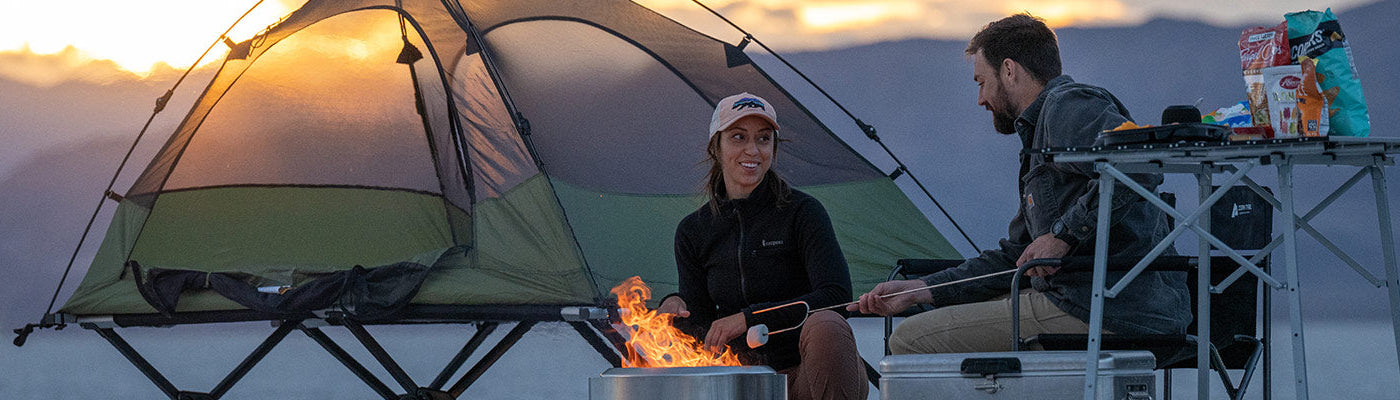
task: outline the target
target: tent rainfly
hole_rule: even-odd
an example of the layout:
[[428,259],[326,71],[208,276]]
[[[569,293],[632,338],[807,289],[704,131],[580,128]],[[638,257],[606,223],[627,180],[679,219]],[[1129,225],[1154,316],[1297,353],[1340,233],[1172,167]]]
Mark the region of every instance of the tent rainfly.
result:
[[[955,251],[887,175],[844,143],[751,60],[742,47],[712,38],[629,1],[479,0],[312,0],[249,40],[233,43],[227,58],[182,121],[124,195],[109,195],[117,209],[89,270],[67,302],[44,318],[48,327],[75,322],[105,337],[171,398],[218,398],[292,330],[302,330],[384,397],[443,395],[458,396],[536,322],[570,323],[607,361],[619,366],[618,336],[608,323],[609,287],[637,274],[661,294],[677,289],[671,239],[678,220],[704,203],[699,193],[708,118],[716,100],[745,90],[770,100],[781,116],[785,137],[774,168],[796,187],[822,200],[829,213],[859,294],[885,279],[898,258],[958,258]],[[181,392],[115,333],[118,327],[198,324],[237,321],[275,321],[272,335],[209,393]],[[472,323],[477,333],[431,385],[416,385],[373,340],[364,324]],[[388,388],[316,327],[328,325],[348,328],[391,373],[403,391]],[[465,377],[446,386],[468,357],[500,323],[516,325]]]

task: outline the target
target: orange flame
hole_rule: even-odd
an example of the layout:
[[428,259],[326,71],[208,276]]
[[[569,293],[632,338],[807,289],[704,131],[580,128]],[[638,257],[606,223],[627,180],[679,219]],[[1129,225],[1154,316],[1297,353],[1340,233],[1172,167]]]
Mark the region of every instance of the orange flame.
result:
[[737,366],[741,365],[736,355],[726,345],[723,353],[717,354],[704,348],[698,340],[681,332],[672,325],[673,314],[660,314],[646,306],[646,301],[651,298],[651,290],[639,277],[633,276],[610,290],[617,298],[624,330],[630,335],[627,341],[628,355],[623,367],[686,367],[709,366]]

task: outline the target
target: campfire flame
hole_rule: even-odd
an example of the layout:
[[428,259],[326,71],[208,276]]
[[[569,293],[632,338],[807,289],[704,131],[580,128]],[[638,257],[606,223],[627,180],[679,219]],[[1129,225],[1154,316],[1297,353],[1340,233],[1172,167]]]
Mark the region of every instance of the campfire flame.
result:
[[686,367],[709,366],[737,366],[741,365],[736,355],[726,345],[722,353],[717,354],[704,348],[701,342],[675,328],[672,324],[673,314],[660,314],[646,306],[646,301],[651,298],[651,290],[638,276],[633,276],[612,289],[611,293],[616,296],[624,331],[630,335],[627,341],[628,354],[623,367]]

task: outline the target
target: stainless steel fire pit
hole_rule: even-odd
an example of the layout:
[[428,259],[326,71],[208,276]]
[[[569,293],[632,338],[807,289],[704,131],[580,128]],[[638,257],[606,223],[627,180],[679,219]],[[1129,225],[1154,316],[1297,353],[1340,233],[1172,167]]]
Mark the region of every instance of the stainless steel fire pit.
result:
[[621,400],[663,399],[688,400],[783,400],[787,398],[786,377],[765,366],[743,366],[739,367],[687,367],[665,368],[612,368],[589,380],[590,400],[616,399]]

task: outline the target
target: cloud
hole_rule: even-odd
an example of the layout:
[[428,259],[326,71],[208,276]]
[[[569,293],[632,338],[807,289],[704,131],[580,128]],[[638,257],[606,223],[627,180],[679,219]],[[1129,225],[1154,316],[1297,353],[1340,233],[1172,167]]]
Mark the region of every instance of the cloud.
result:
[[[0,52],[0,77],[2,77],[40,87],[51,87],[70,80],[101,84],[106,84],[122,80],[138,78],[137,74],[121,69],[114,61],[95,59],[73,47],[69,46],[54,54],[37,54],[27,47],[14,51]],[[169,65],[161,64],[165,70],[169,70]]]
[[[1052,1],[1030,0],[983,0],[972,2],[941,0],[717,0],[703,2],[771,46],[780,50],[818,50],[910,38],[966,39],[987,23],[1014,13],[1027,12],[1045,19],[1052,27],[1091,27],[1136,25],[1154,18],[1171,18],[1201,21],[1220,26],[1233,26],[1282,20],[1284,13],[1306,9],[1313,3],[1305,0],[1243,0],[1223,5],[1211,0],[1074,0]],[[724,40],[743,36],[689,0],[636,0],[641,4],[700,31]],[[1331,5],[1337,8],[1349,8],[1373,2],[1375,0],[1336,0]]]
[[[220,1],[142,0],[118,2],[94,0],[74,0],[61,2],[8,2],[0,8],[0,51],[22,51],[50,55],[65,52],[70,46],[92,59],[112,60],[124,69],[143,75],[165,63],[181,68],[189,67],[210,44],[257,0]],[[265,1],[229,34],[236,40],[249,37],[291,10],[288,2],[297,0]],[[214,51],[224,51],[221,45]]]
[[[1163,17],[1201,21],[1220,26],[1275,23],[1287,12],[1306,9],[1312,3],[1306,0],[1241,0],[1222,5],[1210,0],[987,0],[969,1],[939,0],[701,0],[778,51],[820,50],[911,38],[966,40],[986,23],[1023,10],[1046,19],[1053,26],[1128,26]],[[125,2],[76,0],[64,2],[25,2],[0,6],[0,76],[47,86],[68,79],[104,82],[114,78],[93,65],[114,65],[142,76],[170,66],[185,68],[238,16],[256,1],[198,2],[179,0],[140,0]],[[738,43],[744,35],[690,0],[635,0],[641,4],[697,30],[731,43]],[[230,34],[235,40],[249,36],[301,4],[304,0],[266,1]],[[1339,9],[1370,3],[1376,0],[1334,0],[1331,5]],[[224,46],[217,46],[204,63],[220,59]],[[84,10],[81,14],[70,11],[76,6]],[[64,14],[64,18],[36,18]]]

